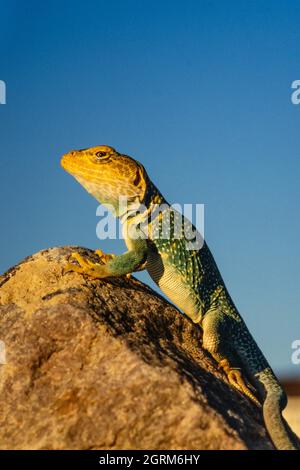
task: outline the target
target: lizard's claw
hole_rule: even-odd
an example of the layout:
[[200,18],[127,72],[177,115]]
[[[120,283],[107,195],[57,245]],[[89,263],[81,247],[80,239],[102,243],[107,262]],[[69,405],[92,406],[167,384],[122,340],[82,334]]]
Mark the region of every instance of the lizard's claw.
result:
[[105,264],[94,263],[85,257],[76,252],[71,254],[71,258],[75,259],[77,262],[77,264],[71,263],[67,263],[64,269],[64,272],[69,271],[74,271],[83,274],[87,275],[94,278],[104,278],[109,276],[107,268]]
[[77,261],[79,265],[82,269],[87,270],[91,268],[95,263],[91,262],[88,258],[84,257],[78,253],[76,252],[75,252],[71,254],[71,258],[73,258]]
[[261,406],[260,402],[258,400],[246,384],[242,376],[242,375],[241,371],[237,368],[231,368],[227,359],[222,359],[219,363],[218,367],[223,369],[227,376],[229,383],[252,401],[259,407]]

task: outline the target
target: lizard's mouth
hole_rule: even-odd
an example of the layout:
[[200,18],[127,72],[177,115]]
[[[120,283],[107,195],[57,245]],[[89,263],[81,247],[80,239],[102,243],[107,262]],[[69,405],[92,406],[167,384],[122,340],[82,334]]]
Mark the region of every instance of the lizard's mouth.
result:
[[60,161],[61,165],[63,169],[66,169],[66,161],[65,156],[63,156]]
[[72,165],[72,161],[74,165],[74,158],[73,158],[76,152],[75,152],[72,151],[67,153],[62,156],[60,162],[63,169],[69,172],[71,172]]

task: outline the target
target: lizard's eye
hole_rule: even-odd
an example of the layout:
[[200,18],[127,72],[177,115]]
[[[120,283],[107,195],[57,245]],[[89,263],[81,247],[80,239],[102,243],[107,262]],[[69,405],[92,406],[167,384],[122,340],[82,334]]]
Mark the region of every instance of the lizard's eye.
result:
[[100,151],[96,153],[96,157],[100,159],[101,158],[106,156],[107,155],[106,152]]

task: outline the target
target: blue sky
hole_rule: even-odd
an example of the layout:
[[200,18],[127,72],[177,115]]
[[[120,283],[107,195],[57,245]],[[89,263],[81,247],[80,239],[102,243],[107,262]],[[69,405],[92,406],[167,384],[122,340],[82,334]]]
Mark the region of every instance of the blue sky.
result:
[[[299,134],[300,107],[291,103],[291,83],[300,78],[299,1],[120,1],[47,1],[0,1],[0,79],[7,83],[7,105],[0,105],[0,198],[2,227],[0,233],[0,272],[30,254],[53,245],[76,244],[118,253],[125,249],[121,241],[98,241],[95,233],[97,204],[59,165],[60,156],[70,149],[109,144],[141,161],[156,184],[170,202],[205,204],[205,235],[229,289],[247,324],[278,374],[299,374],[300,367],[291,363],[291,342],[300,338],[299,178],[300,168]],[[140,274],[140,278],[149,283],[147,274]]]

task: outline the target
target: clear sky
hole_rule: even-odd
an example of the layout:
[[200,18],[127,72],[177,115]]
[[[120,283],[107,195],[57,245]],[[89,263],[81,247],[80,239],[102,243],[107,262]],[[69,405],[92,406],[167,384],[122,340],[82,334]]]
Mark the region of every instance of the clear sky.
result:
[[[300,264],[299,243],[300,107],[291,103],[291,83],[300,78],[300,1],[191,1],[34,1],[0,1],[0,80],[5,80],[7,87],[7,105],[0,105],[0,202],[1,208],[0,255],[0,272],[29,255],[49,246],[75,244],[120,253],[124,248],[122,241],[99,241],[95,235],[97,203],[59,165],[60,155],[71,149],[107,144],[140,160],[147,169],[150,176],[170,202],[205,204],[205,235],[233,298],[262,349],[277,373],[300,375],[300,367],[291,363],[291,341],[300,338]],[[140,274],[140,278],[149,283],[147,274]]]

